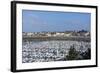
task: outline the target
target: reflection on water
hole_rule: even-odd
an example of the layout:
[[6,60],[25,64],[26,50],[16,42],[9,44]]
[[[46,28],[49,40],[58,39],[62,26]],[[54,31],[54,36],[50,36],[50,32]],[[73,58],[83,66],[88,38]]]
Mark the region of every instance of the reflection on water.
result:
[[68,55],[68,52],[70,48],[70,47],[74,45],[74,47],[77,51],[84,52],[89,48],[92,48],[90,46],[90,42],[76,41],[65,41],[57,40],[43,41],[34,41],[30,40],[32,41],[23,41],[22,50],[22,62],[25,63],[39,62],[43,62],[56,61],[65,61],[66,59],[65,60],[67,53]]

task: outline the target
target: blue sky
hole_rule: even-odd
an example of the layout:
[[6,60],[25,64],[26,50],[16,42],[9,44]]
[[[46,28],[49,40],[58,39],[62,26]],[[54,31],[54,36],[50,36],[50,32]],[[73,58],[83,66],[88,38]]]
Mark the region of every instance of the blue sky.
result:
[[71,31],[73,31],[76,30],[74,31],[83,30],[81,29],[85,30],[90,31],[91,19],[91,15],[90,13],[86,13],[70,12],[56,12],[52,11],[54,12],[46,11],[41,11],[27,10],[23,10],[22,13],[22,18],[23,32],[42,32],[44,31],[49,32],[58,31],[62,32],[63,31],[68,31],[66,30]]

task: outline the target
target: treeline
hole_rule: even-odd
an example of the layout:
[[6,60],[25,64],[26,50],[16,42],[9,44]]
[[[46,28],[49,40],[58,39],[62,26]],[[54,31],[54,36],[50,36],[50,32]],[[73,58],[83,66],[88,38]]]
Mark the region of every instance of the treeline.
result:
[[79,51],[78,51],[73,47],[75,46],[71,46],[69,50],[68,55],[67,54],[65,59],[68,60],[82,60],[91,59],[91,49],[89,47],[85,52]]

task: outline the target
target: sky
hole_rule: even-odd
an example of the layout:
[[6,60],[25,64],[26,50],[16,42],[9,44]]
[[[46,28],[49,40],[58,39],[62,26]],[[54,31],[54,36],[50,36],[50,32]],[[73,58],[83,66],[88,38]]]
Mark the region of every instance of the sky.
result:
[[43,31],[48,32],[56,32],[71,31],[76,31],[83,30],[90,31],[91,19],[91,15],[90,13],[86,13],[72,12],[59,12],[55,11],[57,12],[53,11],[43,11],[27,10],[23,10],[22,13],[22,31],[25,32],[45,32]]

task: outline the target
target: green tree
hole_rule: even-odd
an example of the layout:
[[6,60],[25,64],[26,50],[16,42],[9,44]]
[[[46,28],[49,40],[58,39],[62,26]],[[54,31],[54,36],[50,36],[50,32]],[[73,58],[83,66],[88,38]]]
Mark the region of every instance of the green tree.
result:
[[86,51],[81,54],[81,55],[83,58],[84,59],[91,59],[91,49],[89,47]]
[[67,60],[77,60],[79,55],[79,52],[75,50],[77,49],[74,48],[74,45],[70,47],[69,51],[67,57],[66,55]]

